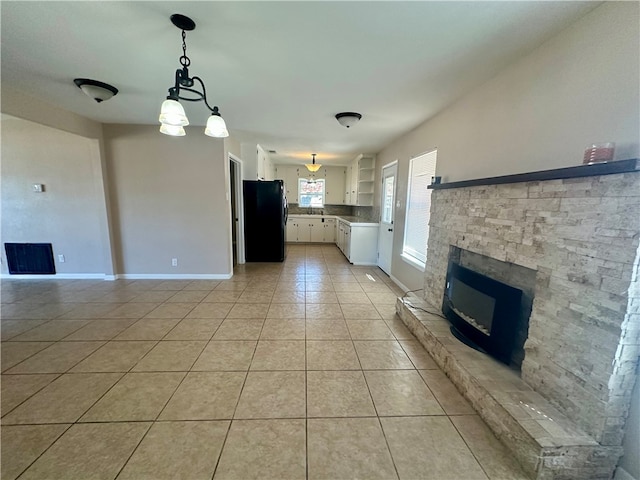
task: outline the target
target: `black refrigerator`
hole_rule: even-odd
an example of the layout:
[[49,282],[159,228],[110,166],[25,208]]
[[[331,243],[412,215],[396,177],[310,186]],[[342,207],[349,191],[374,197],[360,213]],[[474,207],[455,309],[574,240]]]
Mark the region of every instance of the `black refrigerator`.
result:
[[283,180],[267,181],[254,181],[244,180],[243,185],[244,208],[245,258],[247,262],[274,262],[283,261],[285,257],[285,235],[288,210]]

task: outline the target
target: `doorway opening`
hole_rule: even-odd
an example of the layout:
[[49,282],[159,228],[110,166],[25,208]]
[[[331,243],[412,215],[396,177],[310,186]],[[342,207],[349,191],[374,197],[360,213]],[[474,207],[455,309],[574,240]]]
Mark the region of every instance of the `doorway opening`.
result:
[[243,210],[242,187],[242,160],[229,153],[230,190],[231,226],[232,267],[245,263],[244,244],[244,223]]

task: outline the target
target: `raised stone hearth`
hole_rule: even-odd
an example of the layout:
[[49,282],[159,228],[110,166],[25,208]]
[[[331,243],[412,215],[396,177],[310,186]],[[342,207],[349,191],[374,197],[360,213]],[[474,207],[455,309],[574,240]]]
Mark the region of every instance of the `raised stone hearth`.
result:
[[[564,169],[578,178],[538,177],[533,182],[522,178],[495,178],[483,185],[481,181],[463,182],[454,189],[443,185],[433,190],[429,238],[423,300],[431,311],[440,312],[450,251],[452,247],[535,270],[535,290],[520,379],[512,370],[459,343],[448,332],[448,326],[440,317],[423,318],[399,304],[401,315],[456,384],[463,391],[500,438],[512,449],[527,469],[538,478],[610,478],[620,453],[626,418],[635,381],[640,350],[640,213],[640,177],[637,160],[597,166],[596,170],[586,166]],[[533,418],[521,417],[531,406]],[[631,168],[626,174],[615,170],[622,166]],[[487,367],[478,371],[471,359]],[[500,385],[518,386],[515,390],[504,390]],[[554,420],[536,417],[540,413]]]
[[586,433],[582,431],[547,400],[520,379],[518,372],[490,357],[466,346],[451,334],[448,321],[439,315],[424,312],[421,308],[436,312],[415,294],[409,294],[404,300],[398,299],[397,312],[405,324],[416,337],[496,435],[512,452],[527,473],[536,479],[609,479],[622,452],[622,446],[602,446]]

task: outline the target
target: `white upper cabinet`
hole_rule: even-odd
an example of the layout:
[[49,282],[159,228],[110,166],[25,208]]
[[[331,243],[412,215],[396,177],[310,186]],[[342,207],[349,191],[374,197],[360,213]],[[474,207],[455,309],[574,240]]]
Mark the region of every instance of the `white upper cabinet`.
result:
[[[274,169],[275,171],[275,179],[280,179],[284,181],[285,191],[288,203],[298,203],[298,179],[300,176],[301,167],[294,165],[276,165]],[[303,166],[302,169],[307,170]]]
[[264,151],[260,145],[257,145],[257,178],[261,180],[275,180],[275,168],[268,153]]
[[243,178],[247,180],[275,180],[275,167],[268,153],[260,145],[256,144],[243,143],[241,146],[241,155],[243,163]]
[[352,198],[352,192],[351,194],[352,186],[352,166],[350,165],[345,168],[345,170],[344,203],[348,205],[353,205]]
[[325,190],[325,204],[335,205],[345,204],[344,191],[345,187],[346,167],[332,166],[321,168],[322,172],[323,171],[326,183]]

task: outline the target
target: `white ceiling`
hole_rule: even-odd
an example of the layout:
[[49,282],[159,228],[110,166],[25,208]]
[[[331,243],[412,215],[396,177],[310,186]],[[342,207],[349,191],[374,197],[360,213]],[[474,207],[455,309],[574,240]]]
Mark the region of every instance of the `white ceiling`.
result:
[[[168,21],[173,12],[190,16],[198,26],[187,34],[187,53],[191,60],[190,73],[205,80],[210,105],[218,105],[232,135],[277,151],[272,157],[276,163],[307,161],[314,151],[320,164],[346,163],[359,153],[374,153],[430,117],[597,6],[600,2],[482,1],[367,2],[269,2],[172,2],[154,1],[132,2],[9,2],[1,2],[1,81],[15,88],[96,121],[107,123],[157,124],[159,108],[173,82],[181,51],[181,32]],[[75,77],[91,78],[113,84],[121,91],[115,98],[101,104],[94,103],[72,83]],[[185,106],[191,125],[204,125],[209,113],[203,104],[193,103]],[[363,119],[351,130],[340,126],[333,116],[342,110],[362,113]]]

